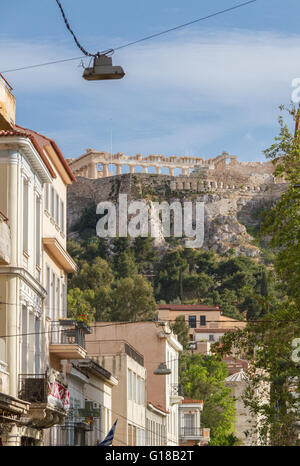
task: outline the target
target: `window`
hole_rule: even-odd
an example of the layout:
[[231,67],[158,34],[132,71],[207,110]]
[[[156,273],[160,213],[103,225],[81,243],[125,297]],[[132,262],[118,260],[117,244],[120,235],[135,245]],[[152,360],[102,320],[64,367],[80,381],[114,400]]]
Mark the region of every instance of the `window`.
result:
[[23,306],[22,309],[22,332],[21,330],[22,336],[22,353],[21,368],[21,372],[22,374],[26,374],[28,365],[27,361],[28,355],[28,326],[27,328],[28,322],[28,314],[27,310],[25,306]]
[[64,203],[65,202],[61,201],[61,224],[60,226],[63,233],[65,231],[64,218]]
[[209,336],[209,341],[212,342],[215,340],[214,336],[215,335],[211,334]]
[[194,415],[195,414],[184,414],[184,435],[187,436],[191,436],[195,435],[194,422],[195,422]]
[[35,317],[35,330],[34,328],[35,334],[35,350],[34,354],[35,360],[35,373],[38,374],[40,373],[41,353],[40,340],[40,336],[41,322],[39,318]]
[[131,400],[132,398],[132,372],[129,368],[128,371],[128,393],[127,397],[128,395],[128,400]]
[[189,327],[192,328],[196,328],[196,316],[189,315]]
[[28,204],[29,200],[28,189],[28,184],[27,180],[24,179],[23,186],[23,251],[27,252],[28,254],[28,233],[29,221],[28,217],[29,213]]
[[67,315],[67,301],[66,290],[66,286],[63,282],[62,289],[62,302],[63,310],[62,317],[66,317]]
[[132,394],[132,400],[135,401],[136,399],[136,375],[135,373],[131,374],[133,375],[132,380],[132,389],[133,387]]
[[60,284],[60,280],[61,279],[57,278],[57,317],[60,317],[60,304],[61,292],[60,287],[61,289]]
[[46,266],[46,288],[47,292],[46,301],[46,308],[47,316],[50,316],[50,270],[49,266]]
[[40,266],[41,258],[41,215],[40,208],[41,200],[37,196],[36,201],[36,265]]
[[56,277],[55,273],[52,273],[52,320],[55,320],[55,308],[56,302],[55,298],[56,288]]
[[45,208],[49,213],[49,184],[46,184],[45,187]]
[[57,225],[59,225],[59,197],[57,193],[56,196],[56,211],[55,220]]
[[52,185],[51,190],[51,217],[54,218],[54,212],[55,208],[54,203],[54,189]]
[[200,316],[200,326],[205,326],[206,324],[206,316]]

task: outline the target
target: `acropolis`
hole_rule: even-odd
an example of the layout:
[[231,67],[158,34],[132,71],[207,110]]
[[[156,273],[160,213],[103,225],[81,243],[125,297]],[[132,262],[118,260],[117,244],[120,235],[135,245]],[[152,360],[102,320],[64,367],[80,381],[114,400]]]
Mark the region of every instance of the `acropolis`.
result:
[[266,175],[271,176],[275,168],[271,162],[240,162],[236,156],[224,152],[220,155],[206,160],[202,157],[180,156],[149,155],[144,157],[140,154],[127,156],[122,153],[112,154],[92,149],[87,149],[85,154],[76,159],[67,159],[74,175],[92,179],[103,178],[110,176],[139,172],[145,173],[168,174],[173,177],[177,175],[186,176],[200,174],[212,176],[226,172],[236,176],[240,175],[246,177],[255,174]]

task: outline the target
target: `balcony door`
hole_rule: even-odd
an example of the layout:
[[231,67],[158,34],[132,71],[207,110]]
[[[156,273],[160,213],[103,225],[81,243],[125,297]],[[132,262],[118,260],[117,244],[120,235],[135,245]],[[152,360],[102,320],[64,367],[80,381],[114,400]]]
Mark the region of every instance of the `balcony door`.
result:
[[195,435],[195,418],[194,414],[190,414],[190,413],[188,414],[184,414],[184,435],[187,436],[191,436]]

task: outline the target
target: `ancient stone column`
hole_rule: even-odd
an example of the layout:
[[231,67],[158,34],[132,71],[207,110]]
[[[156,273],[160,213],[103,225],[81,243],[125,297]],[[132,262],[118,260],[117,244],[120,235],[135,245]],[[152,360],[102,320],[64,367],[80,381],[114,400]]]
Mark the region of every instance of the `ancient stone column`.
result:
[[134,165],[130,165],[129,167],[130,169],[130,173],[133,174],[134,172]]
[[97,177],[97,164],[93,162],[88,165],[88,177],[92,179],[96,179]]
[[122,168],[121,164],[116,164],[116,173],[117,175],[121,175],[122,173]]
[[169,174],[170,176],[174,176],[174,168],[173,167],[169,167]]
[[106,177],[108,176],[108,164],[104,164],[103,162],[102,166],[103,164],[103,176]]
[[160,174],[160,167],[159,166],[155,166],[156,172],[158,174]]

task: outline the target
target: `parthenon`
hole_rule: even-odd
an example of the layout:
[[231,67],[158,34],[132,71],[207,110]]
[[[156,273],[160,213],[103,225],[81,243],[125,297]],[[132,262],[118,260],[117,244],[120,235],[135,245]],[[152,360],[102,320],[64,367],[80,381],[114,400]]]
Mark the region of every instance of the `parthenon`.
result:
[[[149,173],[151,168],[158,174],[162,173],[162,169],[167,170],[170,176],[179,175],[190,175],[195,169],[202,170],[220,170],[224,169],[229,165],[234,165],[242,163],[237,161],[237,157],[224,152],[220,156],[206,160],[201,157],[179,156],[149,155],[143,158],[141,154],[131,156],[127,156],[122,153],[112,154],[105,152],[101,152],[91,149],[87,149],[85,154],[76,159],[67,159],[75,175],[93,179],[122,174],[125,166],[128,173],[135,173],[138,166],[140,172]],[[265,164],[258,162],[258,165]],[[115,171],[112,169],[115,165]]]

